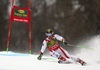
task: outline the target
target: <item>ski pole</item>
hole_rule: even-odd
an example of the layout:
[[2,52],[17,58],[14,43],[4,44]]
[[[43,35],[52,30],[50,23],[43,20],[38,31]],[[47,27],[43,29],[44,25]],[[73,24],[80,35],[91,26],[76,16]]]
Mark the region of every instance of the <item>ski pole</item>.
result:
[[41,58],[45,60],[49,60],[58,61],[57,59],[51,58]]
[[68,46],[79,47],[88,49],[95,50],[94,48],[85,47],[83,46],[75,45],[67,44]]

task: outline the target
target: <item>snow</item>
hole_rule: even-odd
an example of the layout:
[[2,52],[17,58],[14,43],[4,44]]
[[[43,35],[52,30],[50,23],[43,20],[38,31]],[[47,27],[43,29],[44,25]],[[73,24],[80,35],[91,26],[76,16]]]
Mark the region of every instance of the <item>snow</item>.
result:
[[[9,0],[8,9],[8,13],[10,17],[11,14],[11,10],[12,4],[12,0]],[[19,0],[14,0],[14,4],[17,6],[19,6],[20,5]]]
[[81,7],[81,5],[80,5],[78,0],[73,0],[72,3],[73,7],[73,11],[75,11]]
[[56,0],[45,0],[48,7],[49,6],[50,6],[54,4],[55,2],[56,4]]
[[95,50],[83,49],[81,50],[79,54],[76,55],[80,57],[83,59],[88,60],[89,63],[91,61],[95,63],[96,62],[100,62],[100,35],[97,36],[94,36],[88,39],[82,41],[78,44],[80,45],[92,48],[96,49]]
[[[89,63],[89,64],[85,66],[81,66],[81,65],[76,63],[75,65],[75,63],[67,64],[58,64],[57,61],[51,60],[53,61],[49,60],[37,60],[37,56],[39,55],[35,55],[25,54],[16,53],[9,51],[8,53],[5,51],[1,51],[0,54],[0,70],[35,70],[33,69],[40,70],[90,70],[88,69],[95,70],[93,69],[98,70],[100,70],[100,66],[99,68],[100,64],[98,63]],[[51,57],[43,56],[43,58],[53,58]],[[7,56],[8,55],[10,56]],[[15,55],[17,56],[14,56]]]
[[49,59],[45,60],[37,60],[38,55],[23,54],[19,53],[15,53],[11,51],[8,52],[8,53],[5,51],[0,51],[0,70],[100,70],[100,50],[99,52],[100,46],[99,48],[100,44],[100,36],[96,36],[92,37],[89,39],[84,40],[79,43],[79,45],[86,46],[88,46],[95,49],[96,50],[84,49],[80,50],[82,51],[77,51],[80,53],[75,56],[78,56],[83,59],[88,63],[86,66],[82,66],[78,63],[73,62],[69,64],[58,64],[58,62],[56,60],[58,60],[49,56],[45,56],[44,54],[43,58],[51,58],[55,60],[52,60]]

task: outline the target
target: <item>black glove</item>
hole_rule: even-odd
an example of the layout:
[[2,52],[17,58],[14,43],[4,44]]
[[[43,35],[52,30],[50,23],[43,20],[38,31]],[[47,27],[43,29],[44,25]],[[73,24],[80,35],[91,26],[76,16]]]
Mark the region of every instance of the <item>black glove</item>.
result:
[[41,60],[41,58],[43,54],[42,52],[37,58],[39,60]]
[[64,41],[63,40],[63,45],[68,45],[68,43]]

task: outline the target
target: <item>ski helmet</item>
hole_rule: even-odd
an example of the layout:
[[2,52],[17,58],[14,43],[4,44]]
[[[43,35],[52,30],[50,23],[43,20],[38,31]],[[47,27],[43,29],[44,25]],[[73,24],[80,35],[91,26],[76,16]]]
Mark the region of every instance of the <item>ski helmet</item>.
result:
[[51,29],[47,29],[46,32],[46,36],[52,36],[54,33],[55,32]]

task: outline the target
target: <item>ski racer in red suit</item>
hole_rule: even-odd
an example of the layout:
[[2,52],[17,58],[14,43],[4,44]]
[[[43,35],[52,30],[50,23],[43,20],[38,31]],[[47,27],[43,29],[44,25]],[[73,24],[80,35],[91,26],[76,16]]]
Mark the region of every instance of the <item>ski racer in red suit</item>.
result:
[[[52,29],[47,29],[47,31],[46,31],[46,36],[49,36],[43,41],[43,45],[42,45],[41,51],[40,51],[40,55],[39,55],[38,60],[41,60],[42,55],[43,55],[44,51],[45,51],[46,47],[49,49],[50,52],[50,54],[52,57],[58,58],[59,60],[58,63],[61,63],[62,61],[67,61],[67,59],[71,59],[74,60],[75,62],[79,62],[81,65],[85,65],[86,63],[86,62],[74,56],[70,55],[66,50],[59,46],[58,41],[57,40],[62,41],[65,44],[67,45],[67,43],[65,42],[65,39],[62,37],[56,34],[54,35],[54,32],[52,31]],[[66,58],[68,58],[66,59]]]

